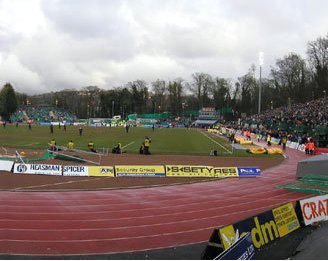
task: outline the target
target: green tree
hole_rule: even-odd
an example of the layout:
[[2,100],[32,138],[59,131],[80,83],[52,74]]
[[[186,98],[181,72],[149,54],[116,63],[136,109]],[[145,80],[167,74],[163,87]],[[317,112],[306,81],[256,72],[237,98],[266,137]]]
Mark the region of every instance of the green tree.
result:
[[2,89],[0,93],[0,113],[3,119],[5,120],[9,120],[10,114],[14,113],[16,111],[17,107],[17,100],[15,92],[11,84],[10,83],[6,83]]

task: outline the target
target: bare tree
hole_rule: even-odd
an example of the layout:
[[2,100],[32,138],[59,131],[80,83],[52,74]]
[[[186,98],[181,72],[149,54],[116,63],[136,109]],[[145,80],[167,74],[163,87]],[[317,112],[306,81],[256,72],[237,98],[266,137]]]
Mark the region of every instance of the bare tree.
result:
[[294,53],[289,53],[291,54],[287,55],[282,59],[277,59],[276,63],[276,67],[271,69],[271,75],[274,81],[278,96],[277,99],[279,104],[286,105],[289,99],[292,99],[296,102],[304,102],[309,99],[310,94],[309,93],[308,85],[309,79],[309,71],[307,67],[304,59],[299,55]]
[[316,85],[314,91],[317,97],[322,95],[322,92],[328,92],[328,35],[324,38],[320,37],[314,41],[308,43],[307,53],[308,55],[310,67],[311,67]]

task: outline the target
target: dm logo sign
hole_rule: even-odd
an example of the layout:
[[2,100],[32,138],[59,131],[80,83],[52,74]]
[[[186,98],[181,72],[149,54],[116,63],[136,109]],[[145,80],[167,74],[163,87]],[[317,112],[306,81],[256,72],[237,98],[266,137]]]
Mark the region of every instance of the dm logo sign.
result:
[[17,165],[17,169],[16,167],[18,173],[25,173],[27,170],[27,166],[23,164],[21,164]]

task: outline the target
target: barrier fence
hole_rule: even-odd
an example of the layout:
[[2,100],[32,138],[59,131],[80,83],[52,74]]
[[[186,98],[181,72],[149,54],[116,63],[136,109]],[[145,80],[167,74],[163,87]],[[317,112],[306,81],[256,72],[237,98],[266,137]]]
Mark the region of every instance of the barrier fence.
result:
[[[311,225],[316,222],[328,221],[328,195],[322,195],[301,200],[294,202],[290,202],[270,210],[234,223],[214,229],[211,235],[207,245],[202,255],[202,259],[225,259],[229,257],[228,259],[256,259],[256,253],[261,250],[264,246],[270,244],[279,239],[286,236],[303,227]],[[246,240],[243,236],[248,236],[248,242],[240,243]]]
[[122,177],[126,176],[141,177],[203,177],[216,178],[239,177],[260,177],[261,173],[261,169],[258,167],[223,167],[203,166],[181,165],[125,165],[103,166],[64,165],[40,164],[27,164],[22,162],[18,163],[14,163],[13,161],[0,161],[0,170],[11,171],[15,174],[27,174],[46,175],[69,176],[103,176]]

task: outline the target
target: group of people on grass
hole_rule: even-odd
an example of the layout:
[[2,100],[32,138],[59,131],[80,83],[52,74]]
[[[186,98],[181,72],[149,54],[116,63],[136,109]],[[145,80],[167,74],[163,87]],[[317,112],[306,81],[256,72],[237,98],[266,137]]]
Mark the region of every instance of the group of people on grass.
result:
[[[151,142],[151,138],[147,136],[146,136],[139,149],[139,152],[140,154],[149,155],[151,154],[149,149]],[[49,150],[53,151],[57,151],[62,149],[61,148],[57,146],[56,140],[53,138],[52,138],[49,143]],[[120,154],[124,152],[122,149],[122,145],[119,141],[116,146],[112,149],[112,153],[115,154]],[[91,140],[90,140],[87,145],[88,149],[92,152],[97,154],[97,150],[95,148],[94,142]],[[73,140],[70,140],[67,144],[67,150],[74,150],[74,144]]]
[[[56,140],[53,137],[50,141],[49,146],[49,150],[53,151],[57,151],[62,149],[61,148],[57,146]],[[94,143],[91,139],[87,145],[88,149],[92,152],[97,153],[97,150],[95,148]],[[67,143],[67,147],[65,147],[69,150],[74,150],[74,145],[75,147],[73,140],[71,140]]]

